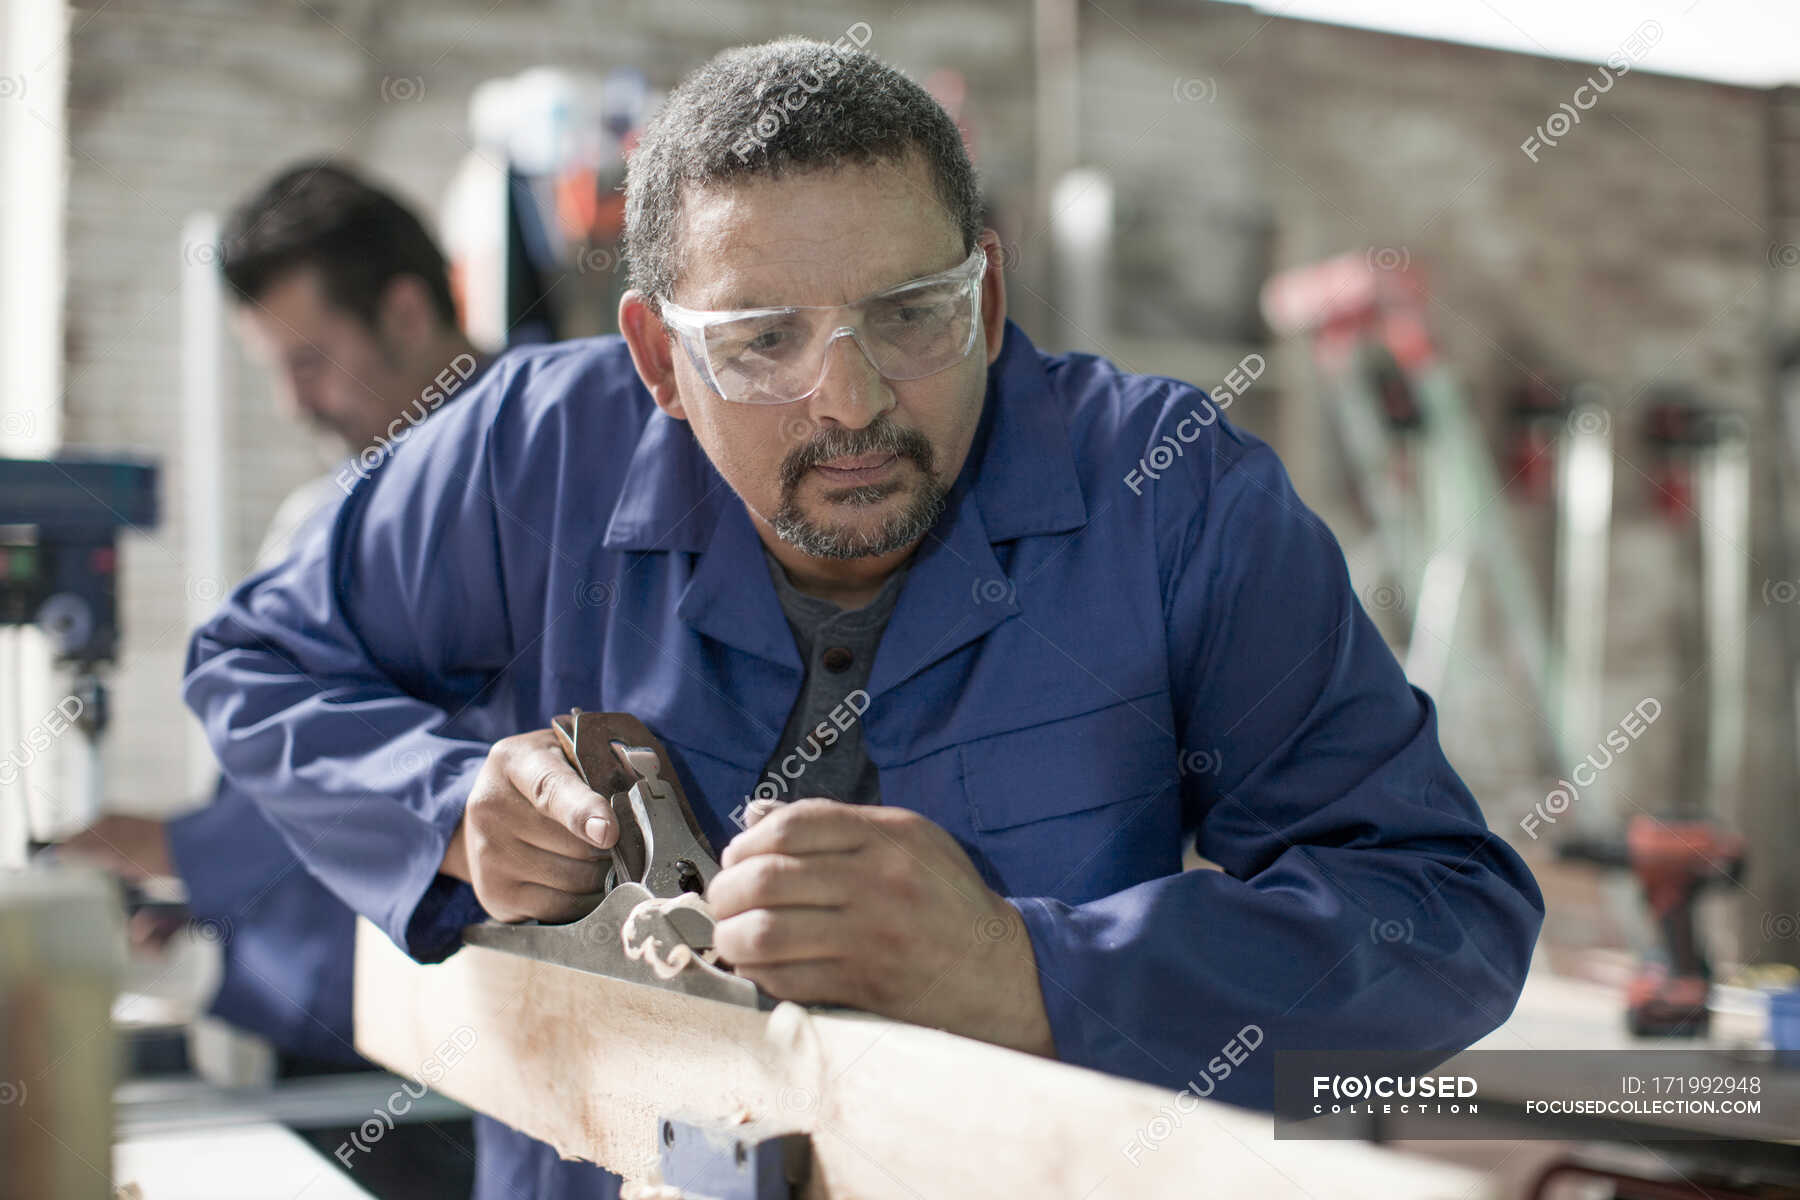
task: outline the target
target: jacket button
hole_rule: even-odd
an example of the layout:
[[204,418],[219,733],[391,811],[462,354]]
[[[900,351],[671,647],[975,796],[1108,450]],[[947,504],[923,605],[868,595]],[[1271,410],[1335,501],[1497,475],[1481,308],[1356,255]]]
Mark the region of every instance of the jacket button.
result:
[[851,666],[854,659],[853,653],[849,648],[841,646],[834,646],[825,650],[821,658],[822,664],[829,672],[840,673],[846,670]]

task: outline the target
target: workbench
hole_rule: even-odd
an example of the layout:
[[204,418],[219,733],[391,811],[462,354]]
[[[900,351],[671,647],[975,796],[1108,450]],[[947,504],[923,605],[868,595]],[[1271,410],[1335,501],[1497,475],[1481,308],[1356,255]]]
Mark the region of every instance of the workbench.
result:
[[1495,1197],[1486,1172],[1351,1142],[1275,1142],[1271,1117],[929,1029],[855,1012],[781,1004],[773,1013],[668,992],[471,945],[437,966],[419,966],[365,919],[358,927],[356,1017],[358,1049],[375,1061],[408,1073],[433,1060],[446,1063],[434,1088],[554,1146],[563,1156],[596,1162],[638,1181],[654,1176],[674,1119],[723,1130],[750,1154],[764,1140],[797,1132],[809,1142],[811,1174],[801,1194],[809,1200],[956,1197],[1072,1196],[1090,1200],[1199,1195],[1387,1200]]

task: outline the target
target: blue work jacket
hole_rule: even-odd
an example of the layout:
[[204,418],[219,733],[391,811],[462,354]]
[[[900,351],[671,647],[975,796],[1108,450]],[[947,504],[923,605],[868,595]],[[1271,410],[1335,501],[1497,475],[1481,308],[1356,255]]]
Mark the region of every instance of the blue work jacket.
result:
[[[1520,857],[1493,833],[1440,748],[1432,702],[1410,685],[1358,601],[1334,536],[1299,500],[1273,451],[1225,421],[1200,389],[1080,354],[1044,355],[1008,322],[971,449],[939,522],[918,549],[872,667],[862,731],[885,804],[912,808],[950,832],[1027,923],[1060,1059],[1180,1090],[1251,1024],[1261,1043],[1211,1094],[1241,1104],[1268,1105],[1274,1048],[1404,1048],[1453,1053],[1494,1027],[1513,1009],[1542,918],[1542,896]],[[804,671],[747,511],[685,425],[658,410],[616,336],[514,351],[354,488],[330,532],[281,567],[246,582],[191,643],[185,692],[228,773],[254,795],[319,878],[421,961],[441,960],[482,912],[469,887],[437,872],[471,784],[493,740],[544,726],[569,707],[633,712],[665,743],[713,846],[725,846],[799,695]],[[481,1124],[478,1197],[608,1196],[613,1181],[489,1121]],[[1185,844],[1222,869],[1182,871]]]
[[210,804],[165,823],[170,854],[188,893],[187,907],[205,936],[218,941],[222,952],[221,979],[207,1010],[213,1015],[269,1039],[280,1050],[312,1060],[371,1067],[354,1051],[352,1016],[352,960],[355,914],[309,873],[260,807],[228,778],[221,778]]

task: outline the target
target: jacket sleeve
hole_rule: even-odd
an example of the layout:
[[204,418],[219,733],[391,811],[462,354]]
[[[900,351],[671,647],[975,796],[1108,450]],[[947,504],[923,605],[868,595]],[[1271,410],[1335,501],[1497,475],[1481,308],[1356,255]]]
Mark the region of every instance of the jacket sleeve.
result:
[[[1200,1078],[1219,1100],[1269,1107],[1276,1049],[1401,1049],[1450,1056],[1505,1020],[1517,1000],[1543,915],[1543,899],[1523,860],[1485,825],[1481,811],[1439,748],[1433,703],[1409,683],[1354,594],[1338,543],[1295,493],[1272,450],[1221,425],[1215,438],[1190,450],[1189,475],[1169,474],[1145,493],[1155,507],[1167,642],[1183,761],[1182,835],[1221,870],[1189,870],[1077,906],[1042,897],[1012,898],[1030,929],[1059,1058],[1178,1089]],[[1216,1074],[1221,1052],[1249,1026],[1256,1049],[1226,1077]]]
[[190,642],[184,691],[230,781],[251,794],[308,869],[347,905],[379,924],[397,944],[422,961],[436,961],[457,948],[461,927],[485,917],[470,888],[437,870],[491,742],[510,731],[483,727],[475,702],[500,682],[513,653],[498,565],[498,522],[489,470],[489,444],[506,371],[497,363],[453,408],[422,426],[354,484],[330,525],[307,533],[288,560],[247,580]]
[[300,866],[285,841],[246,794],[221,777],[209,803],[166,820],[164,827],[171,858],[187,892],[187,908],[196,918],[225,918],[234,914],[269,887],[275,876],[287,868]]
[[351,1006],[353,915],[300,864],[291,848],[249,796],[222,777],[210,804],[166,822],[170,854],[188,892],[188,910],[222,951],[222,973],[208,1010],[214,1015],[262,1035],[289,1053],[335,1062],[362,1063],[354,1051]]

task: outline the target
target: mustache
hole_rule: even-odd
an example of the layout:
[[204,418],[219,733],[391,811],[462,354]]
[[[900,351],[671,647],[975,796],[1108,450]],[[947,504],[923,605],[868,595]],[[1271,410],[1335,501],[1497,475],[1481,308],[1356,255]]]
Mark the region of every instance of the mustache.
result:
[[930,442],[919,431],[902,428],[885,420],[859,430],[829,429],[820,437],[798,448],[787,457],[781,468],[781,481],[785,488],[795,488],[806,472],[824,462],[843,457],[858,457],[870,454],[888,454],[912,459],[929,474],[932,466],[933,452]]

